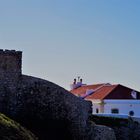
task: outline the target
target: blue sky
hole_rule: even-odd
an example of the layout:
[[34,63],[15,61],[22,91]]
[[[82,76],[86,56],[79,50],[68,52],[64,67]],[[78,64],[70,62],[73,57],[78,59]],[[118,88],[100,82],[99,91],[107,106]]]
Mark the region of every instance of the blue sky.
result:
[[0,48],[7,49],[23,50],[23,73],[29,75],[40,77],[56,83],[69,90],[69,85],[75,77],[80,76],[83,78],[84,83],[90,84],[106,82],[123,84],[130,87],[140,90],[140,62],[139,64],[140,56],[140,0],[0,0]]

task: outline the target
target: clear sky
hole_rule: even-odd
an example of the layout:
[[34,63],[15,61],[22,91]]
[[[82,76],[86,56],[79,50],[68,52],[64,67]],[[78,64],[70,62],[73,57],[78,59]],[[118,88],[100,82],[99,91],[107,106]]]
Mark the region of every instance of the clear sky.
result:
[[107,82],[112,83],[118,83],[140,90],[140,12],[140,0],[0,0],[0,48],[5,49],[14,49],[23,51],[23,73],[29,75],[40,77],[56,83],[69,90],[69,85],[75,77],[80,76],[83,78],[84,83],[90,84]]

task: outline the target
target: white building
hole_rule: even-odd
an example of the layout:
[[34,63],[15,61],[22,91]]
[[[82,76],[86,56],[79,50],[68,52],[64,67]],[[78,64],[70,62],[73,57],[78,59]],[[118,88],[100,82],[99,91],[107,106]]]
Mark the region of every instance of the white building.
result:
[[127,115],[136,117],[140,117],[140,110],[139,112],[140,106],[140,92],[137,91],[119,84],[115,85],[112,85],[108,83],[102,84],[88,85],[82,84],[82,80],[80,80],[77,82],[76,83],[76,78],[71,86],[71,90],[70,92],[77,96],[82,98],[86,100],[90,100],[92,102],[93,106],[93,114],[101,113],[106,114],[110,114]]

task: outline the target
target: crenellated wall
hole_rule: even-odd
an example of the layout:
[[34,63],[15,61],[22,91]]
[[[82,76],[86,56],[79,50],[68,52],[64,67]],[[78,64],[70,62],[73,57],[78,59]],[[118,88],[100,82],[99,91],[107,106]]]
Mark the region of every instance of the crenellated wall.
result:
[[12,78],[10,77],[14,75],[15,78],[21,75],[22,73],[22,68],[21,70],[22,64],[22,53],[21,51],[9,50],[0,50],[0,74],[1,72],[0,76],[0,80],[4,79],[2,78],[6,79],[4,78],[7,77]]

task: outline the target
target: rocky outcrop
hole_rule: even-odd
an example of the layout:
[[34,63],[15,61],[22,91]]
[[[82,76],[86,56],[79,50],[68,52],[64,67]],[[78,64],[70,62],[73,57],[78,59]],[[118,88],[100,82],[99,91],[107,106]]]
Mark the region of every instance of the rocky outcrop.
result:
[[117,118],[109,117],[93,116],[92,115],[91,120],[98,124],[103,125],[105,125],[113,129],[115,133],[116,139],[119,140],[140,140],[140,124],[138,122],[134,121],[131,118],[127,119]]
[[[20,81],[18,86],[17,97],[17,101],[18,101],[14,112],[16,112],[14,116],[17,120],[31,129],[34,128],[34,130],[32,130],[43,138],[41,139],[51,138],[56,139],[59,137],[65,139],[88,139],[88,135],[90,138],[91,129],[88,122],[88,118],[91,112],[91,103],[89,102],[83,101],[83,100],[72,95],[67,91],[60,87],[48,81],[43,80],[36,78],[24,75]],[[40,132],[44,132],[44,129],[47,130],[44,134]]]
[[116,140],[115,134],[113,130],[114,129],[112,129],[109,127],[101,125],[95,125],[93,130],[94,132],[94,139],[97,140]]
[[[89,117],[91,114],[91,102],[85,101],[69,93],[69,92],[55,84],[51,82],[37,78],[29,76],[22,75],[20,79],[16,88],[17,89],[16,94],[16,104],[12,103],[13,105],[13,114],[10,109],[8,112],[8,107],[5,106],[7,109],[2,112],[6,114],[16,120],[29,129],[38,137],[42,140],[57,140],[55,139],[68,140],[97,140],[101,138],[107,138],[114,139],[113,135],[114,133],[108,128],[94,125],[96,124],[91,124]],[[8,97],[12,96],[12,92],[8,91]],[[7,90],[4,91],[7,92]]]

